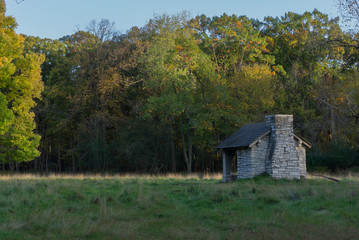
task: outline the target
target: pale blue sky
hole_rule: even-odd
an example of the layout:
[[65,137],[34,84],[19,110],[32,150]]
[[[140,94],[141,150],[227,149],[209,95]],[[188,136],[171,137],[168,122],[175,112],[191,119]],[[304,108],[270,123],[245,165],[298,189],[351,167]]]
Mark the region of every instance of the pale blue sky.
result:
[[105,18],[115,22],[118,30],[123,33],[133,26],[143,26],[155,14],[159,14],[166,13],[171,14],[187,10],[194,16],[200,14],[204,14],[208,16],[218,16],[224,13],[230,14],[243,15],[261,20],[266,16],[280,16],[289,11],[300,13],[307,11],[311,11],[315,8],[332,17],[338,16],[338,12],[334,0],[181,0],[177,1],[165,0],[128,0],[124,1],[120,0],[25,0],[21,3],[17,5],[16,0],[5,0],[7,7],[7,15],[11,15],[15,17],[19,25],[16,32],[34,36],[46,37],[54,39],[59,38],[65,35],[73,34],[77,29],[84,29],[94,19],[98,20]]

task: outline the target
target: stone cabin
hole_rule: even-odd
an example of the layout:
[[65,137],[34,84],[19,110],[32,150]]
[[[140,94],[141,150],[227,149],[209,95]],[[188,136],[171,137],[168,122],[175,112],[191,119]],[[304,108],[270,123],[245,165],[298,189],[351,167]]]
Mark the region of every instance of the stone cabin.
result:
[[[306,177],[306,151],[305,147],[311,148],[311,144],[294,133],[293,128],[293,115],[286,115],[280,114],[278,115],[270,115],[265,117],[266,122],[245,125],[232,135],[219,144],[216,148],[222,150],[223,160],[223,182],[229,182],[237,179],[250,178],[263,173],[267,173],[274,178],[279,178],[298,179],[301,177]],[[237,174],[231,175],[231,164],[235,164],[234,159],[236,159]]]

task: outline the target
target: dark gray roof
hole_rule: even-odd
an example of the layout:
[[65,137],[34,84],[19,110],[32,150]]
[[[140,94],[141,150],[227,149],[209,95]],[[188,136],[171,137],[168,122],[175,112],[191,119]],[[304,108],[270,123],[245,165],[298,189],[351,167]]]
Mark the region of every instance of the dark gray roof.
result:
[[250,124],[245,125],[232,135],[223,141],[216,147],[217,149],[234,148],[242,148],[251,147],[252,144],[262,137],[269,133],[270,133],[270,129],[267,126],[265,122],[262,123]]

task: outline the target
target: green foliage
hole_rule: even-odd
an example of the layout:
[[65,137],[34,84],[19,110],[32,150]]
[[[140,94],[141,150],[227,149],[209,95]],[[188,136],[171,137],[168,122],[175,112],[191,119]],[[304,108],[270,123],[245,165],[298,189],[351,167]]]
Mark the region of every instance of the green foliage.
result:
[[[40,154],[37,148],[39,146],[40,136],[34,132],[35,128],[34,114],[31,110],[36,104],[35,99],[39,99],[43,88],[40,75],[40,66],[44,60],[44,56],[33,53],[26,54],[23,52],[24,46],[24,38],[16,34],[14,30],[16,23],[14,18],[5,16],[5,10],[0,13],[0,57],[0,96],[1,114],[3,117],[0,123],[0,162],[20,162],[32,160]],[[5,1],[0,1],[3,6]]]
[[14,118],[13,112],[6,106],[8,106],[8,102],[6,101],[6,97],[1,92],[0,95],[0,135],[3,135],[8,132],[13,122]]

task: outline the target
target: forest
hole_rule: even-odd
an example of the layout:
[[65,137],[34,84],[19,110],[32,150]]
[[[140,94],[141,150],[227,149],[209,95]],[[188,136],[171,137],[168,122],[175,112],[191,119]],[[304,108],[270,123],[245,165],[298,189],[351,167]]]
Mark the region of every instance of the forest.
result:
[[[280,113],[293,114],[295,131],[314,145],[307,153],[308,170],[359,170],[359,33],[342,29],[339,18],[331,18],[317,10],[300,14],[288,11],[283,17],[267,17],[262,21],[238,15],[207,16],[203,15],[193,16],[186,12],[170,15],[156,15],[143,26],[134,26],[125,33],[119,33],[109,20],[92,21],[87,28],[59,39],[50,39],[16,34],[16,19],[5,14],[5,1],[0,0],[0,169],[5,171],[52,172],[97,172],[118,173],[133,172],[142,173],[195,172],[208,173],[222,171],[222,160],[214,146],[245,124],[264,121],[264,115]],[[358,1],[342,0],[340,6],[344,19],[358,19],[359,6],[351,4]]]

